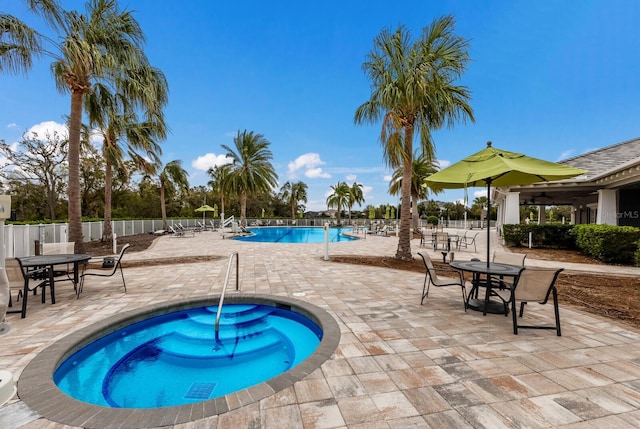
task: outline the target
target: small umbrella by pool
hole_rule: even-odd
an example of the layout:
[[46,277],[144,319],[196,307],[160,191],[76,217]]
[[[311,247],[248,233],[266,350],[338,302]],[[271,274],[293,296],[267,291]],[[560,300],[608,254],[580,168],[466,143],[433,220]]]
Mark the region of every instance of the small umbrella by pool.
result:
[[205,222],[205,218],[206,212],[215,212],[216,210],[216,209],[206,204],[194,210],[197,212],[202,212],[203,214],[203,225]]
[[[507,186],[524,185],[540,182],[553,181],[571,178],[584,174],[586,170],[576,168],[527,156],[523,154],[501,150],[493,147],[491,142],[487,142],[486,148],[428,177],[424,182],[446,189],[463,188],[481,186],[487,186],[487,216],[489,216],[491,206],[490,193],[491,184],[495,187]],[[491,228],[487,227],[487,264],[489,263],[490,257],[489,241]]]

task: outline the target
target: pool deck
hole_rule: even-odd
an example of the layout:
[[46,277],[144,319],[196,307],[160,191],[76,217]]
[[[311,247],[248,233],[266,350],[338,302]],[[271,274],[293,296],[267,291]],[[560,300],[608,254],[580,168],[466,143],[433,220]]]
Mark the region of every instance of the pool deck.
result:
[[[16,314],[6,315],[12,331],[0,338],[0,369],[10,370],[18,380],[25,366],[43,349],[71,333],[116,314],[168,301],[219,294],[225,276],[229,254],[239,252],[241,293],[274,295],[302,300],[320,307],[336,318],[342,336],[334,356],[306,378],[281,391],[256,402],[228,404],[229,412],[172,427],[193,429],[208,428],[493,428],[556,427],[571,428],[640,428],[640,330],[562,304],[560,309],[563,337],[557,337],[554,331],[522,330],[514,337],[510,318],[463,310],[459,288],[432,288],[423,306],[419,305],[424,274],[324,261],[324,244],[278,244],[243,242],[221,238],[220,232],[207,231],[191,237],[162,236],[148,251],[127,253],[125,261],[141,261],[180,256],[221,256],[206,262],[126,267],[127,291],[125,295],[120,278],[88,279],[81,298],[77,301],[68,282],[56,287],[56,305],[30,298],[26,320]],[[71,428],[38,416],[16,397],[0,408],[0,428],[53,429]],[[329,244],[329,257],[342,254],[394,256],[397,246],[397,237],[368,236],[362,240]],[[574,264],[527,259],[527,266],[556,266],[571,270],[639,276],[639,268]],[[552,323],[553,307],[529,304],[524,316],[536,323]],[[478,251],[456,250],[456,261],[486,255],[486,234],[479,234]],[[419,240],[412,240],[412,252],[420,251]],[[501,247],[492,235],[492,250]],[[434,258],[441,255],[430,250]]]

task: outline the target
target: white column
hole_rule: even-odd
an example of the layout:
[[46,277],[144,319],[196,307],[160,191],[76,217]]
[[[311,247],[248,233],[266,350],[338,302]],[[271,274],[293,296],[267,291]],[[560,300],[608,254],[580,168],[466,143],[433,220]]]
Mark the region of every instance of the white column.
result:
[[600,189],[598,192],[598,199],[596,223],[600,224],[617,225],[617,191],[610,189]]
[[507,192],[504,202],[503,209],[503,224],[516,224],[520,223],[519,196],[520,192]]

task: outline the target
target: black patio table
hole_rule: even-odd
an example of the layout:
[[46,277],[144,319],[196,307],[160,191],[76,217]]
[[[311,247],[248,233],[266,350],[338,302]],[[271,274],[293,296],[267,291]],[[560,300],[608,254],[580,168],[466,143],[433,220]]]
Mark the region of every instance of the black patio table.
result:
[[[494,314],[505,314],[504,304],[492,301],[490,299],[492,284],[490,277],[493,276],[516,278],[524,267],[501,263],[478,261],[456,261],[449,264],[453,268],[463,271],[471,272],[473,276],[472,281],[473,286],[467,298],[467,307],[477,311],[482,311],[485,316],[487,312]],[[479,287],[486,287],[485,299],[471,299],[474,293],[477,298]],[[486,276],[486,281],[481,279],[482,275]]]
[[[87,254],[53,254],[49,255],[44,255],[21,257],[16,258],[19,262],[24,280],[23,299],[21,311],[12,311],[11,313],[21,312],[21,318],[26,318],[27,299],[29,290],[29,283],[30,279],[38,280],[44,283],[37,286],[41,286],[45,283],[50,286],[50,291],[52,304],[55,304],[55,290],[54,271],[53,267],[57,265],[64,265],[73,264],[73,277],[74,289],[77,288],[79,277],[79,264],[84,264],[92,258]],[[43,286],[42,297],[42,302],[45,303],[45,292]]]

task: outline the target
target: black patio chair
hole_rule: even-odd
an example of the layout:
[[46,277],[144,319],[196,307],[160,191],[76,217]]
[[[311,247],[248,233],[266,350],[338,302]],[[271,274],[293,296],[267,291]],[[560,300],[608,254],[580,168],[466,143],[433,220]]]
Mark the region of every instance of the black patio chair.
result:
[[465,313],[467,308],[466,287],[467,282],[465,282],[461,272],[455,271],[448,272],[447,274],[455,274],[457,278],[446,277],[444,276],[439,276],[428,254],[419,251],[418,253],[422,259],[426,270],[421,301],[421,306],[425,298],[428,297],[429,289],[430,285],[437,287],[457,286],[461,288]]
[[121,263],[124,255],[130,246],[129,242],[122,247],[122,248],[118,257],[117,258],[107,257],[97,260],[90,260],[89,263],[96,262],[102,262],[104,269],[92,269],[86,270],[81,274],[79,284],[77,288],[77,297],[78,299],[82,291],[86,276],[111,277],[119,270],[122,278],[125,293],[127,292],[125,279]]
[[[524,268],[511,288],[495,290],[495,294],[511,305],[514,335],[518,335],[518,329],[547,329],[556,330],[557,336],[561,336],[561,331],[557,292],[555,284],[560,273],[564,269],[546,268]],[[516,303],[520,303],[519,318],[523,317],[524,309],[527,302],[537,302],[540,304],[547,304],[550,295],[552,296],[555,316],[555,326],[541,325],[519,325],[517,320],[516,311]]]

